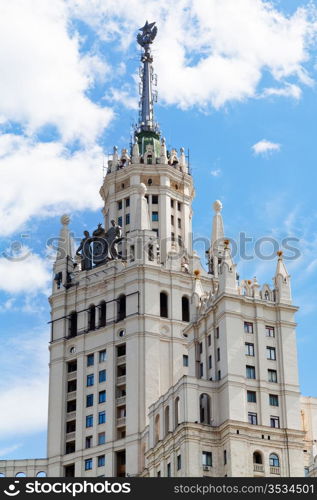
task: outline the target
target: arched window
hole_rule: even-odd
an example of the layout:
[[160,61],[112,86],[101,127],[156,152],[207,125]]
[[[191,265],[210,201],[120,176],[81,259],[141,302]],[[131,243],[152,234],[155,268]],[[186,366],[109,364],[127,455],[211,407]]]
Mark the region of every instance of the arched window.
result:
[[73,311],[75,312],[71,312],[69,316],[69,337],[73,337],[77,335],[77,312]]
[[274,453],[272,453],[271,455],[270,453],[269,461],[270,467],[280,467],[280,463],[278,455]]
[[253,455],[253,463],[256,464],[261,464],[263,463],[262,458],[262,454],[259,452],[254,452]]
[[158,413],[155,418],[155,444],[157,444],[160,438],[160,416]]
[[88,312],[88,330],[95,330],[96,323],[95,319],[96,313],[96,309],[94,305],[90,305]]
[[267,300],[268,302],[269,298],[269,294],[268,290],[266,290],[264,296],[265,296],[265,300]]
[[26,473],[22,472],[18,472],[15,476],[16,477],[26,477]]
[[211,417],[210,408],[210,395],[204,393],[200,395],[199,403],[200,409],[200,423],[206,424],[210,425],[210,415]]
[[168,296],[165,292],[161,292],[160,295],[160,316],[166,318],[168,318]]
[[42,471],[41,471],[37,473],[36,476],[37,477],[46,477],[47,476],[46,472]]
[[169,431],[169,407],[168,405],[165,409],[164,416],[164,424],[165,434],[166,436]]
[[123,294],[119,296],[117,300],[117,321],[119,321],[123,320],[126,316],[126,296]]
[[180,400],[178,396],[175,400],[174,405],[174,418],[175,428],[180,422]]
[[106,303],[107,302],[103,301],[99,304],[99,327],[104,327],[106,324]]
[[189,302],[189,301],[188,297],[184,296],[182,298],[182,321],[187,322],[191,321],[190,320]]

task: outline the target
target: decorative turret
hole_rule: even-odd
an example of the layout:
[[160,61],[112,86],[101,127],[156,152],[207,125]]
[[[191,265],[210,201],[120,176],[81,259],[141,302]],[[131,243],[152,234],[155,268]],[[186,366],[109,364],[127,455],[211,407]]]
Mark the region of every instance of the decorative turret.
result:
[[59,289],[63,283],[66,289],[71,282],[71,274],[74,270],[73,255],[73,240],[68,227],[71,218],[67,215],[63,215],[60,220],[62,225],[60,232],[58,243],[58,247],[57,251],[56,260],[54,266],[54,279],[57,289]]
[[213,205],[213,207],[215,214],[213,218],[211,238],[211,244],[210,248],[208,252],[208,269],[210,274],[215,278],[217,278],[219,273],[219,267],[222,261],[224,249],[224,228],[223,221],[221,213],[222,209],[222,203],[218,200],[216,200]]
[[277,254],[278,258],[276,270],[275,275],[273,279],[275,287],[276,293],[276,303],[283,303],[292,304],[291,288],[290,281],[290,276],[287,271],[285,264],[283,260],[283,252],[278,250]]
[[221,262],[219,265],[219,286],[218,293],[237,293],[238,291],[236,276],[236,266],[233,262],[229,245],[230,241],[226,239],[223,243],[224,247]]

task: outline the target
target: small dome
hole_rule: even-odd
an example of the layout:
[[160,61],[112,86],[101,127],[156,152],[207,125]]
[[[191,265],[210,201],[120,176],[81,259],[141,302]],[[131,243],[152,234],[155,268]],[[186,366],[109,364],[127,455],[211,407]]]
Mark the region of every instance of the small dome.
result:
[[213,205],[214,211],[217,212],[221,212],[222,209],[222,205],[221,201],[217,200],[216,200]]

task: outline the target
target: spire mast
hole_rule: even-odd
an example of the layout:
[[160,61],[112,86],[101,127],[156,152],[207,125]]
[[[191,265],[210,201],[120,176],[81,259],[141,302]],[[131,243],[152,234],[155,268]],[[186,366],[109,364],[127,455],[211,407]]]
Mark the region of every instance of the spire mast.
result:
[[143,49],[141,57],[141,61],[143,64],[141,75],[142,80],[141,85],[140,117],[138,127],[138,132],[157,132],[157,126],[154,122],[154,104],[155,96],[152,87],[156,80],[153,70],[152,62],[153,62],[150,46],[155,38],[157,33],[157,27],[155,26],[155,22],[149,24],[147,20],[145,24],[140,30],[142,32],[137,35],[137,42]]

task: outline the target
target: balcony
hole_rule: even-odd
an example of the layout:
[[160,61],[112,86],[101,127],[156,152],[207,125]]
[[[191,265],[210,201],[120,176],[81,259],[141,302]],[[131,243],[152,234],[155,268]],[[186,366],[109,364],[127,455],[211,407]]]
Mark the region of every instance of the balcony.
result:
[[72,420],[76,419],[76,411],[72,411],[74,412],[70,412],[66,414],[66,420],[69,421],[67,420]]
[[120,417],[122,418],[118,418],[117,421],[117,427],[122,427],[126,425],[126,417]]
[[253,468],[254,472],[263,473],[264,473],[264,465],[262,464],[258,464],[254,463],[253,466]]
[[126,362],[126,355],[121,356],[117,357],[117,362],[118,366],[120,364],[125,364]]
[[74,399],[76,399],[76,391],[71,391],[73,392],[68,392],[67,395],[67,401]]
[[77,371],[73,371],[73,372],[68,373],[67,379],[68,381],[71,380],[76,379],[77,375]]
[[121,385],[126,384],[126,375],[121,375],[123,376],[118,376],[117,379],[117,385]]
[[116,405],[118,406],[125,405],[126,403],[126,396],[120,396],[122,397],[117,397],[116,400]]
[[66,438],[67,442],[69,440],[74,440],[75,438],[75,432],[70,432],[66,434]]
[[279,475],[280,475],[280,467],[272,467],[271,465],[270,470],[270,474]]

